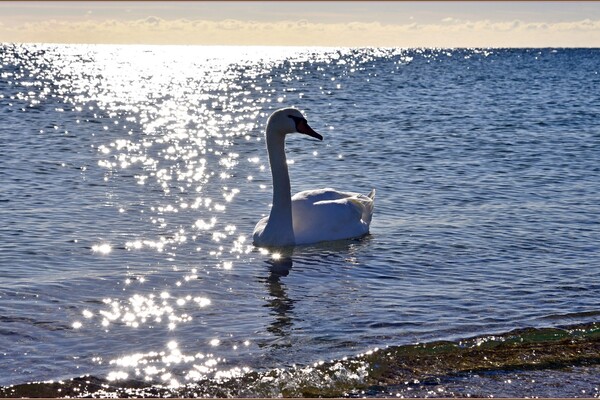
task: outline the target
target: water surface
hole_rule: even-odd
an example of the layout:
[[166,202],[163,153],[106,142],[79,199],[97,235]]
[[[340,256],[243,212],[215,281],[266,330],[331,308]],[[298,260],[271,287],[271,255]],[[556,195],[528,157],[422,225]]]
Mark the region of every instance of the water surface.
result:
[[[61,395],[59,390],[98,394],[279,396],[283,395],[517,396],[598,396],[598,370],[597,352],[600,309],[600,173],[600,102],[599,51],[595,49],[450,50],[388,49],[238,48],[167,46],[75,46],[3,44],[0,48],[0,182],[0,383],[3,395]],[[312,127],[326,137],[322,144],[297,135],[287,138],[293,192],[325,186],[366,193],[377,188],[376,209],[370,235],[361,239],[299,247],[290,253],[275,254],[254,248],[250,242],[253,225],[269,211],[271,182],[263,135],[266,119],[273,109],[293,105],[304,111]],[[470,340],[503,343],[515,335],[554,350],[547,363],[514,363],[527,357],[531,349],[518,347],[492,367],[466,363],[463,370],[442,370],[420,358],[401,371],[399,360],[418,343],[434,348],[441,342],[453,344],[441,361],[463,356],[461,343]],[[581,356],[565,357],[552,339],[569,341],[576,332]],[[378,371],[383,364],[391,376],[382,380]],[[62,380],[71,384],[34,383]],[[401,356],[386,359],[385,350]]]

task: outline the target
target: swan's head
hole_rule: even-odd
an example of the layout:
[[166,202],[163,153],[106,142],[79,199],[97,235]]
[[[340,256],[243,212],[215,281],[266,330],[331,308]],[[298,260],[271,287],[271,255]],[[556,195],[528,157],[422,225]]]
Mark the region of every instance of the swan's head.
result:
[[294,108],[285,108],[283,109],[279,109],[272,113],[267,122],[267,130],[279,134],[285,135],[291,133],[301,133],[318,139],[323,141],[323,137],[312,129],[308,124],[306,119],[300,111]]

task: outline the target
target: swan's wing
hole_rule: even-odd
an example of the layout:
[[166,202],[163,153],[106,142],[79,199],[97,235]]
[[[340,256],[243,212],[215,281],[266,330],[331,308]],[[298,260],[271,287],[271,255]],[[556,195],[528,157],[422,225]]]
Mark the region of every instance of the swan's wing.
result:
[[373,209],[373,198],[361,194],[336,191],[332,189],[321,189],[301,192],[292,198],[292,208],[294,231],[297,243],[344,239],[361,236],[368,233]]
[[375,189],[372,189],[368,195],[352,192],[344,192],[329,188],[322,189],[310,190],[300,192],[292,197],[292,202],[295,203],[303,208],[306,208],[316,204],[328,201],[345,200],[352,202],[360,213],[360,218],[364,220],[368,225],[371,221],[374,207]]

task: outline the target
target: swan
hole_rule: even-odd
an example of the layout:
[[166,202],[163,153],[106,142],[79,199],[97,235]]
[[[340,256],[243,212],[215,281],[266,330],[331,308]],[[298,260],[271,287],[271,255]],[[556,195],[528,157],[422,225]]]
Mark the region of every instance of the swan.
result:
[[267,122],[265,135],[273,186],[273,201],[269,216],[263,218],[257,223],[253,233],[253,244],[258,247],[275,247],[311,244],[321,242],[361,237],[369,233],[369,228],[373,213],[375,193],[374,189],[367,195],[356,193],[339,191],[329,188],[303,191],[291,196],[291,188],[285,152],[285,138],[287,134],[298,132],[323,141],[322,136],[313,130],[308,124],[306,119],[300,111],[294,108],[283,108],[273,112]]

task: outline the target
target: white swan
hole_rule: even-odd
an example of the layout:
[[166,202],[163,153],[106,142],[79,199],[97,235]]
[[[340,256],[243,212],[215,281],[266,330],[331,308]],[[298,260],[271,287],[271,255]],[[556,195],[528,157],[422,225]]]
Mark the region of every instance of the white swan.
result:
[[375,192],[374,188],[367,196],[358,193],[342,192],[329,188],[303,191],[291,197],[290,182],[285,153],[285,138],[288,133],[299,132],[321,140],[324,138],[310,127],[301,112],[293,108],[285,108],[276,111],[268,118],[266,129],[266,141],[273,182],[273,203],[269,216],[260,220],[254,229],[253,240],[255,246],[289,246],[360,237],[368,233],[373,211]]

